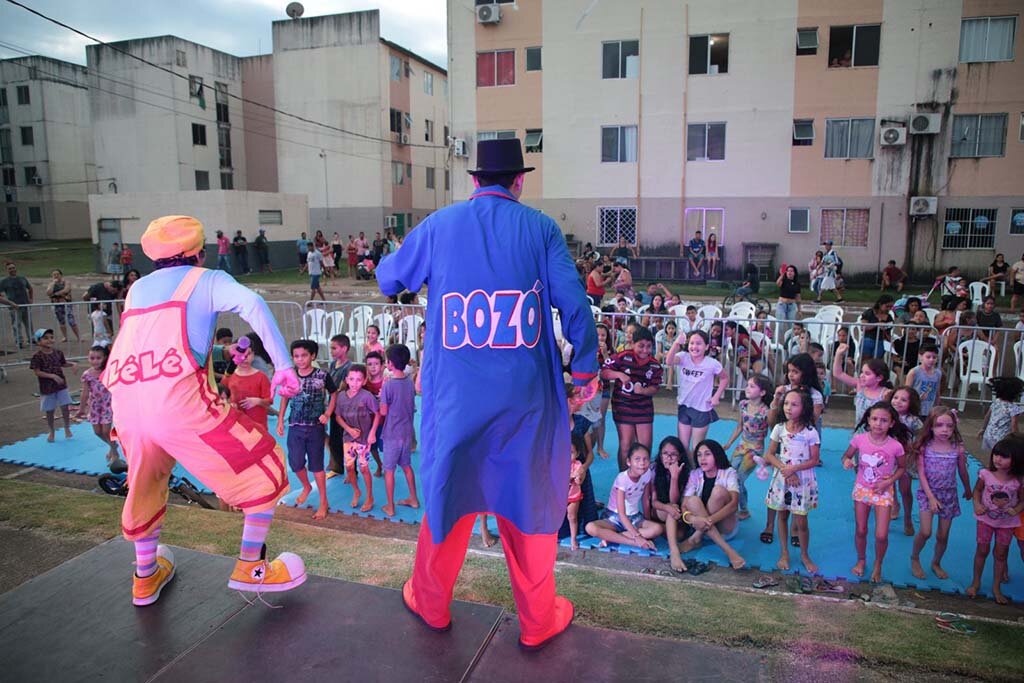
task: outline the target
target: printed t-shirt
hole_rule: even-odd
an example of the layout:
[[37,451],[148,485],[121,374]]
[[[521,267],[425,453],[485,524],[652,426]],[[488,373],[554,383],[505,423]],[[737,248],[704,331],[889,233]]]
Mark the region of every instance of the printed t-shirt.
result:
[[309,251],[306,257],[307,263],[308,274],[312,276],[317,276],[322,274],[322,270],[323,256],[318,250]]
[[1013,477],[1007,482],[999,481],[991,470],[981,469],[978,476],[984,487],[982,494],[982,503],[986,511],[981,515],[975,514],[976,519],[996,528],[1012,528],[1021,525],[1020,516],[1012,514],[1012,509],[1016,507],[1019,501],[1021,484],[1019,478]]
[[633,481],[629,476],[627,471],[620,472],[614,480],[607,508],[611,511],[620,514],[624,514],[617,509],[617,490],[622,490],[625,495],[625,516],[631,516],[641,512],[641,498],[644,488],[654,480],[654,470],[648,469],[637,481]]
[[360,389],[354,396],[349,396],[347,391],[340,391],[336,399],[335,415],[340,417],[349,426],[359,430],[360,434],[357,438],[353,438],[346,430],[343,434],[343,442],[365,444],[370,430],[373,425],[374,415],[378,410],[378,402],[371,394],[364,389]]
[[678,376],[678,382],[677,403],[702,412],[709,412],[712,408],[710,399],[714,390],[714,377],[722,372],[722,366],[720,362],[706,355],[699,363],[695,363],[689,353],[684,351],[676,356],[676,363],[679,367]]
[[877,481],[890,477],[895,472],[897,465],[897,459],[904,455],[904,448],[897,440],[889,436],[882,445],[873,444],[869,432],[863,432],[854,436],[851,441],[851,446],[855,447],[859,454],[858,460],[857,483],[861,487],[871,489]]
[[317,425],[325,410],[325,391],[328,395],[336,392],[337,388],[329,375],[324,371],[318,368],[313,370],[307,375],[303,375],[297,372],[301,388],[300,392],[289,400],[289,425]]
[[[64,379],[63,366],[66,362],[64,354],[58,348],[49,353],[38,352],[33,355],[30,362],[30,369],[57,375]],[[48,377],[37,377],[41,394],[53,394],[67,387],[66,380],[62,384]]]
[[[648,358],[646,362],[640,362],[633,350],[626,350],[613,356],[605,361],[604,367],[623,373],[630,377],[631,384],[641,387],[660,386],[663,372],[661,364],[652,357]],[[633,387],[623,383],[618,383],[612,396],[613,412],[620,417],[629,420],[653,419],[653,397],[634,393]]]

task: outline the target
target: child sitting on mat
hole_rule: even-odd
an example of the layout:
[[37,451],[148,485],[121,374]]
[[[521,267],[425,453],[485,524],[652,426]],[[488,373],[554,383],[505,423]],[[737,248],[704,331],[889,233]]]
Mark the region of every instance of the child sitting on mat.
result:
[[629,448],[626,459],[627,468],[618,474],[614,481],[602,519],[586,524],[586,533],[602,540],[602,547],[612,542],[653,550],[655,546],[652,540],[663,532],[663,525],[648,520],[650,495],[649,490],[654,477],[654,471],[650,469],[650,452],[644,444],[634,441]]

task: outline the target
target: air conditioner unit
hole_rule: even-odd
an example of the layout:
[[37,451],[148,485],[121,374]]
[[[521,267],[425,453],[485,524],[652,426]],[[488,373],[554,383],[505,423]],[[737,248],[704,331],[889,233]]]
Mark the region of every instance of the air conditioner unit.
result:
[[453,152],[454,156],[464,158],[469,156],[468,147],[465,140],[457,138],[453,140]]
[[902,126],[885,126],[880,129],[880,144],[883,146],[897,146],[906,144],[906,128]]
[[910,134],[918,135],[921,134],[935,134],[939,132],[941,127],[941,114],[933,113],[915,113],[910,116],[909,130]]
[[393,228],[397,227],[397,217],[394,215],[386,215],[385,218],[385,228]]
[[500,22],[501,18],[501,11],[499,3],[481,5],[476,7],[477,18],[477,22],[481,24],[496,24]]
[[410,135],[407,133],[402,133],[399,140],[399,144],[406,145],[410,144]]
[[37,175],[32,177],[32,183],[37,186],[42,186],[43,184],[43,179]]
[[935,215],[937,212],[937,197],[931,196],[921,196],[917,197],[912,197],[910,203],[910,216],[920,216]]

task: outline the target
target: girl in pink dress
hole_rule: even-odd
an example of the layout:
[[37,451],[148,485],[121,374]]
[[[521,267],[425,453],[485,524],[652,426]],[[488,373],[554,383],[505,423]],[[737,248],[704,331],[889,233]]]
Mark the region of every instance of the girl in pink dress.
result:
[[98,345],[91,348],[88,357],[89,367],[83,374],[81,378],[82,389],[80,407],[78,413],[79,417],[85,417],[87,409],[88,420],[92,424],[94,433],[108,446],[107,463],[110,464],[118,458],[117,444],[110,439],[112,419],[111,396],[100,378],[106,367],[110,346]]
[[707,275],[708,279],[715,279],[717,274],[717,267],[719,260],[717,237],[717,233],[710,232],[708,236],[706,244],[707,262]]

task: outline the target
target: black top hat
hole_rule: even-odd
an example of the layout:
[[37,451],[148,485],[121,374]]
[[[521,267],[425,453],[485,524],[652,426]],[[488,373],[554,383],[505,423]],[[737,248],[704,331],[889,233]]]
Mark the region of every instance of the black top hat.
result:
[[536,167],[525,167],[520,140],[516,138],[506,138],[481,141],[477,143],[477,169],[467,171],[472,175],[492,175],[530,172]]

